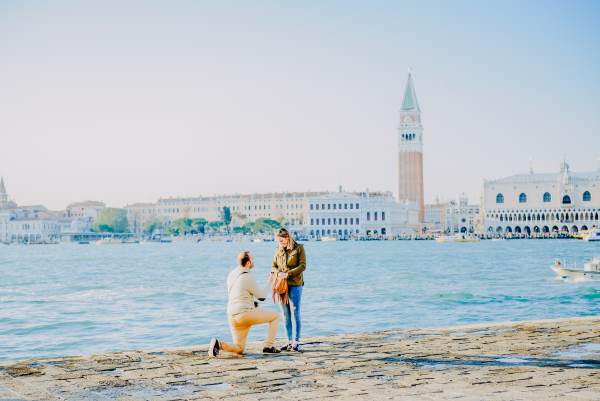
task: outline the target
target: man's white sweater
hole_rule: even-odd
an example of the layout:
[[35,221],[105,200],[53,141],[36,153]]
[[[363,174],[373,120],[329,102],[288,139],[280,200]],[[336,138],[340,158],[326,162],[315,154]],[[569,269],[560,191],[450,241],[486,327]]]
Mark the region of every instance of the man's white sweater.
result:
[[228,305],[227,310],[229,315],[235,315],[255,309],[254,300],[259,299],[264,300],[267,296],[267,291],[259,286],[255,278],[249,268],[238,267],[229,274],[227,279],[228,295]]

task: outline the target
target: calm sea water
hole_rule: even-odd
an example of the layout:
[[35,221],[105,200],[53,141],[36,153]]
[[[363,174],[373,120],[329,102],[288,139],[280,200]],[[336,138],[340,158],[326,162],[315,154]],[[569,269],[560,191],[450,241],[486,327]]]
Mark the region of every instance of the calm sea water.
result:
[[[167,244],[107,245],[0,246],[0,361],[37,357],[82,354],[114,350],[184,346],[208,342],[212,335],[229,338],[226,315],[226,276],[240,250],[251,250],[255,255],[256,273],[262,282],[269,268],[274,249],[274,243],[198,243],[183,242]],[[569,240],[521,240],[459,244],[440,244],[430,241],[366,242],[311,242],[306,244],[308,260],[303,297],[303,329],[305,335],[322,335],[403,327],[439,326],[484,322],[592,315],[600,314],[600,281],[567,282],[556,280],[549,266],[555,257],[579,264],[600,252],[600,244]],[[257,339],[264,334],[264,328],[254,328],[251,337]]]

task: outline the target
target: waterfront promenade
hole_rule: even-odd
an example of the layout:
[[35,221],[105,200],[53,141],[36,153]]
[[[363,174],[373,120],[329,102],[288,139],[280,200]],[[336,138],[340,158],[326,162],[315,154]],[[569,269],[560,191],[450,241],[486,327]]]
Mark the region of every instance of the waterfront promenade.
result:
[[600,400],[600,316],[579,318],[461,326],[446,328],[393,330],[307,339],[304,354],[262,355],[259,344],[251,344],[245,357],[207,358],[205,345],[184,348],[147,351],[128,351],[87,356],[31,360],[0,365],[0,399],[29,400],[199,400],[206,399],[249,400],[353,399],[376,400],[392,399],[403,400]]

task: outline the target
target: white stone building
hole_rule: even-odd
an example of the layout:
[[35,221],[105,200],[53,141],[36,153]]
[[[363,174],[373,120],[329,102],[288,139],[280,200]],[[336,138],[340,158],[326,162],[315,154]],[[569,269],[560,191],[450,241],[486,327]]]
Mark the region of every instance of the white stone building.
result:
[[91,201],[87,201],[79,202],[72,203],[68,205],[65,211],[65,217],[70,218],[78,218],[87,219],[93,222],[97,219],[98,215],[106,206],[103,202],[95,201]]
[[572,233],[599,226],[600,202],[600,171],[572,173],[567,163],[563,161],[559,173],[537,174],[532,172],[484,182],[483,205],[484,228],[487,234],[515,233],[528,235],[532,234],[553,232]]
[[50,212],[41,206],[31,206],[0,211],[0,242],[5,243],[26,243],[31,244],[56,243],[60,241],[60,224],[57,218]]
[[309,213],[304,233],[313,238],[318,238],[326,236],[333,236],[337,238],[395,236],[416,233],[419,223],[419,205],[415,202],[397,202],[391,192],[381,193],[364,192],[360,193],[339,192],[313,196],[309,200]]
[[7,192],[3,178],[0,178],[0,243],[26,243],[30,244],[55,243],[60,241],[60,213],[47,210],[44,206],[40,205],[26,206],[18,206],[15,202],[11,200]]
[[72,203],[67,206],[60,221],[61,229],[61,234],[66,237],[81,233],[90,232],[101,211],[106,208],[106,204],[99,201],[89,201],[85,201]]
[[447,234],[454,233],[479,233],[481,223],[480,214],[480,206],[475,204],[469,204],[468,197],[464,193],[460,195],[458,202],[454,200],[446,202],[439,202],[439,200],[434,204],[427,204],[425,208],[425,214],[424,231],[427,233],[443,233]]
[[448,207],[448,202],[441,202],[437,199],[435,204],[426,204],[424,212],[424,221],[422,227],[423,233],[438,233],[445,232],[446,216],[447,211]]
[[278,193],[235,195],[227,195],[207,197],[179,198],[166,198],[160,199],[155,203],[137,203],[126,206],[131,232],[141,232],[146,222],[156,218],[168,223],[183,218],[203,218],[209,221],[220,221],[223,207],[229,207],[232,214],[232,225],[237,226],[263,218],[283,221],[285,225],[296,231],[301,229],[306,223],[308,214],[308,198],[325,192],[293,192],[289,193]]
[[480,206],[475,204],[469,204],[467,195],[463,193],[459,196],[459,202],[453,201],[448,202],[446,208],[444,229],[446,233],[474,233],[479,231],[478,227],[480,220]]

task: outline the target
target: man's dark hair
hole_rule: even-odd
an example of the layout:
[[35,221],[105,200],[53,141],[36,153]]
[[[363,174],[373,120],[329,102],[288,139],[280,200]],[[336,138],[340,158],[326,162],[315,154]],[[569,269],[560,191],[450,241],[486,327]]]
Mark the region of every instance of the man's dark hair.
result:
[[242,267],[245,267],[246,265],[250,260],[250,253],[249,251],[245,251],[240,261]]

